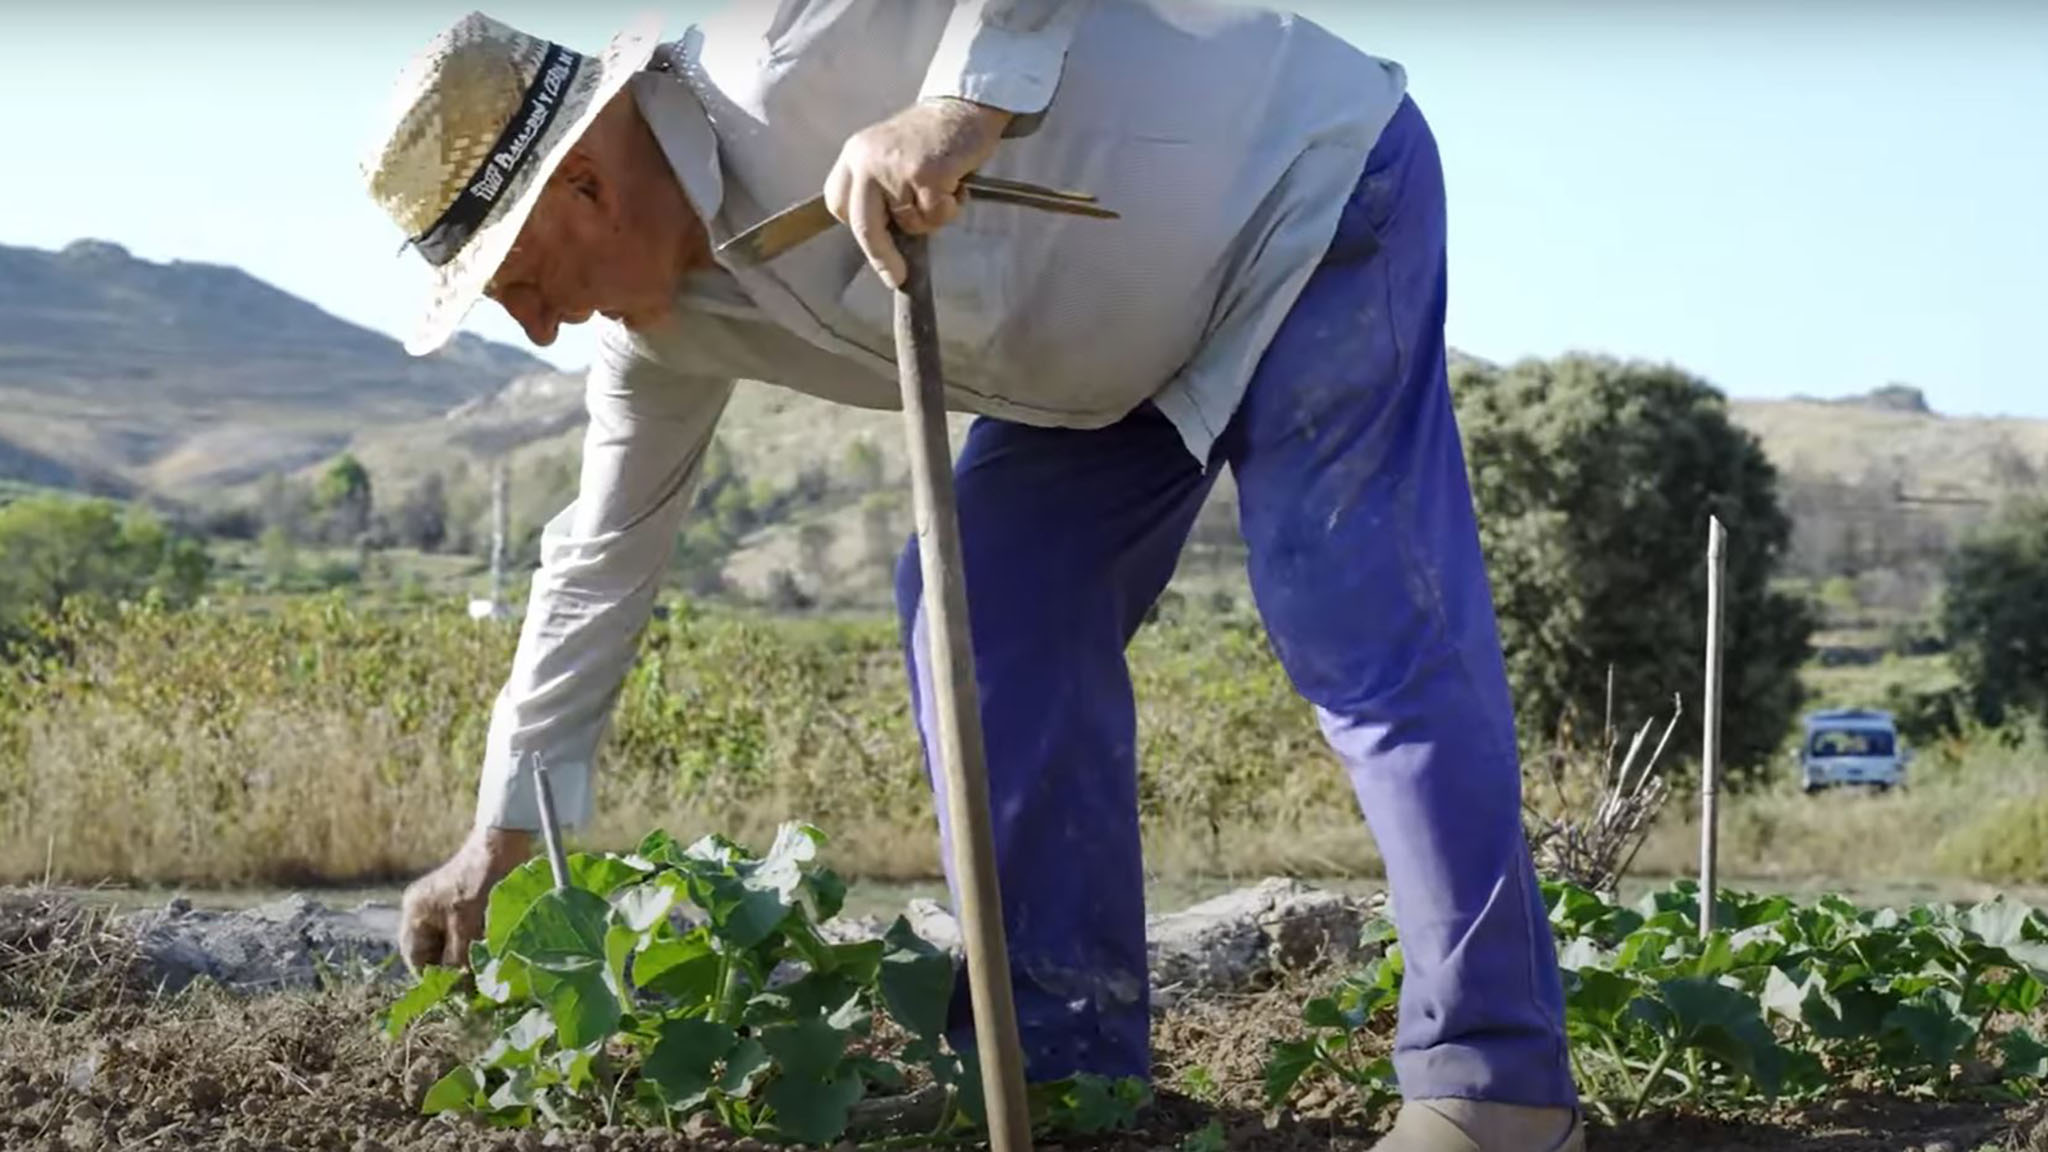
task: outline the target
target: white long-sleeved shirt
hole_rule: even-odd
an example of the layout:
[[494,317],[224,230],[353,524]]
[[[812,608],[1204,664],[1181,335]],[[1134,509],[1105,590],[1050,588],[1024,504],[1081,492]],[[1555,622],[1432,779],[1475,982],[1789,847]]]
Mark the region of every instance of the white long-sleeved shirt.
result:
[[[742,0],[665,47],[631,91],[714,244],[819,191],[846,138],[923,97],[955,96],[999,108],[1019,117],[983,174],[1090,192],[1122,216],[1113,222],[971,200],[928,248],[950,408],[1032,424],[1087,428],[1111,424],[1149,399],[1175,424],[1191,454],[1205,464],[1266,346],[1324,251],[1371,148],[1406,91],[1401,67],[1364,54],[1308,21],[1278,11],[1175,0]],[[607,326],[587,382],[588,421],[578,499],[548,524],[513,667],[492,712],[477,820],[495,827],[538,828],[531,760],[546,762],[562,822],[582,824],[592,813],[591,763],[645,625],[707,447],[736,380],[760,380],[864,408],[898,408],[892,295],[840,227],[759,268],[720,267],[689,276],[668,319],[648,331]]]

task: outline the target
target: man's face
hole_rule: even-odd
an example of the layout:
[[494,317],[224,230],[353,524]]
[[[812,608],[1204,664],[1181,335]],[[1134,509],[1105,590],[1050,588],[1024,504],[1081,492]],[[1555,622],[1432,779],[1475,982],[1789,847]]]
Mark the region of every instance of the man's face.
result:
[[680,270],[672,267],[673,258],[635,233],[623,217],[616,187],[594,166],[573,155],[552,176],[511,251],[484,293],[505,308],[537,346],[551,345],[562,324],[579,324],[600,313],[636,329],[660,320],[669,309]]

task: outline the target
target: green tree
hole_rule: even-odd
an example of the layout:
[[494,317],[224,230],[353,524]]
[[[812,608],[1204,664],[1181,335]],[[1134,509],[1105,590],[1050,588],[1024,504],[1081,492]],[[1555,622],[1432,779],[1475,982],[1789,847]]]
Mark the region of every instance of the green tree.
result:
[[2048,501],[2037,499],[2011,504],[1992,525],[1961,544],[1949,562],[1942,611],[1942,625],[1950,645],[1952,662],[1970,694],[1980,718],[1990,724],[2000,724],[2011,709],[2020,708],[2048,718]]
[[322,476],[317,489],[318,508],[325,514],[332,536],[339,541],[352,542],[367,530],[370,524],[373,500],[370,474],[352,454],[344,453],[331,464]]
[[1614,670],[1616,723],[1627,727],[1668,709],[1673,693],[1682,693],[1695,722],[1701,709],[1707,519],[1717,515],[1728,529],[1723,732],[1728,765],[1735,773],[1761,765],[1780,742],[1802,701],[1797,670],[1806,657],[1813,622],[1806,604],[1769,587],[1789,541],[1790,523],[1778,504],[1775,473],[1755,438],[1731,422],[1721,393],[1677,368],[1575,355],[1511,366],[1459,365],[1452,383],[1507,657],[1525,740],[1542,739],[1568,716],[1598,723],[1610,667]]
[[151,512],[102,500],[53,495],[27,498],[0,508],[0,635],[15,631],[35,612],[53,613],[73,603],[105,605],[153,594],[174,607],[188,604],[202,593],[211,570],[211,561],[200,541],[173,532]]
[[432,471],[407,494],[395,512],[392,535],[403,545],[430,552],[439,549],[448,539],[448,521],[449,511],[446,481],[440,471]]

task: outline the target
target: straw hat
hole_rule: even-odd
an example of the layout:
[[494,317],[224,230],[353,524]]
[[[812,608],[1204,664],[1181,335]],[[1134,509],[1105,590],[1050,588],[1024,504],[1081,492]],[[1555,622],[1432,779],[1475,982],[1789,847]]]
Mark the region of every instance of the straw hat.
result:
[[361,164],[369,192],[432,267],[432,285],[424,314],[404,347],[414,356],[432,352],[449,338],[503,262],[555,167],[616,93],[647,64],[657,46],[658,20],[645,15],[616,37],[601,56],[585,56],[472,11],[444,31],[408,63],[396,82],[386,130]]

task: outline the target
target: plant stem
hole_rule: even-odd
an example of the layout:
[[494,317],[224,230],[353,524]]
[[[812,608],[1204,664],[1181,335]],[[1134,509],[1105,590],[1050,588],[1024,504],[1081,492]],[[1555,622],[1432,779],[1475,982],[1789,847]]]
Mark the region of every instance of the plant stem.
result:
[[730,951],[721,951],[720,956],[718,997],[713,1006],[712,1017],[713,1022],[731,1026],[735,1010],[740,974],[740,967],[735,956]]
[[1656,1084],[1677,1052],[1677,1046],[1667,1041],[1661,1054],[1644,1079],[1628,1115],[1628,1119],[1633,1119],[1641,1114],[1654,1090]]
[[1631,1090],[1640,1090],[1639,1083],[1631,1071],[1629,1063],[1622,1054],[1612,1032],[1602,1031],[1601,1036],[1615,1065],[1622,1075],[1626,1086]]

